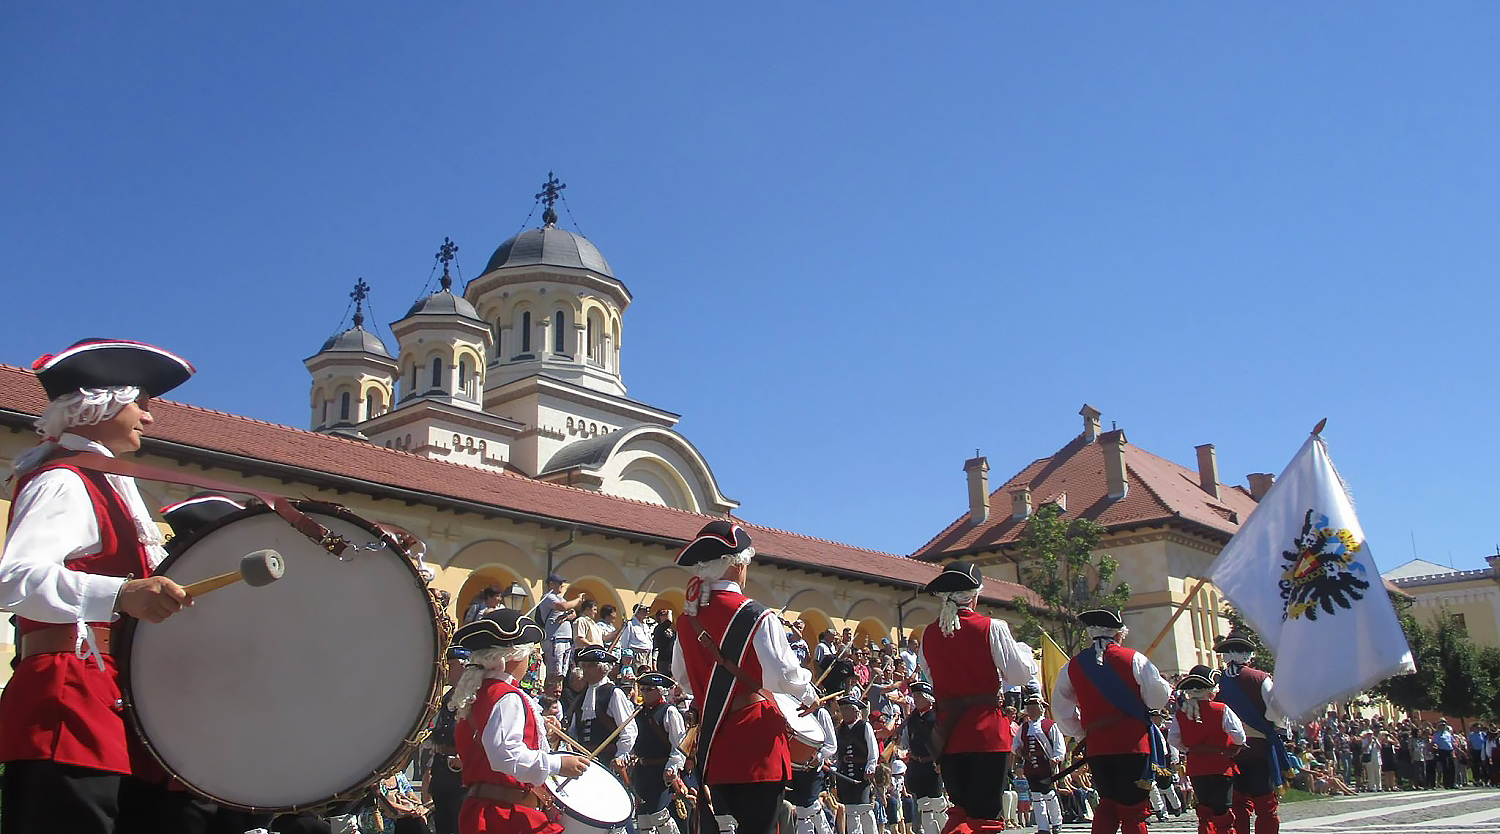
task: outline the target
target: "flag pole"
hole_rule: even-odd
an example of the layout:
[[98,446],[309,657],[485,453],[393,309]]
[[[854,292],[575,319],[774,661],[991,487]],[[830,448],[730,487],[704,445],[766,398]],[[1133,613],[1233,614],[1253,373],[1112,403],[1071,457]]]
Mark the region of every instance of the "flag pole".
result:
[[1144,653],[1149,657],[1160,645],[1176,622],[1197,594],[1208,581],[1207,577],[1198,579],[1196,583],[1188,593],[1185,599],[1181,602],[1158,634]]

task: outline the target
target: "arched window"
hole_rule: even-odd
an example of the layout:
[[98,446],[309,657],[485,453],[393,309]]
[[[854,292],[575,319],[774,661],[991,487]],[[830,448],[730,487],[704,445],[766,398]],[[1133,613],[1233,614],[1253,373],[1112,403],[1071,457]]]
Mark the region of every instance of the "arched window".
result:
[[410,389],[407,393],[407,396],[412,396],[417,393],[418,383],[418,371],[417,364],[414,362],[411,367],[411,380]]
[[554,342],[553,351],[560,354],[564,352],[564,313],[561,311],[557,311],[554,316]]
[[458,387],[461,392],[468,394],[469,377],[467,359],[460,359],[458,366]]
[[595,321],[591,315],[587,322],[586,338],[587,342],[587,357],[591,359],[596,359],[596,354],[595,344],[596,338],[596,328]]
[[441,378],[442,374],[442,359],[439,357],[434,357],[432,364],[432,389],[439,389],[443,387]]
[[376,395],[374,391],[370,391],[367,395],[365,403],[365,419],[370,419],[376,416]]
[[531,349],[531,315],[529,311],[525,311],[522,315],[521,330],[521,353],[529,353]]
[[321,425],[326,425],[328,421],[331,404],[330,400],[325,399],[323,401]]
[[350,419],[351,399],[351,394],[347,391],[342,393],[340,403],[340,421],[346,421]]

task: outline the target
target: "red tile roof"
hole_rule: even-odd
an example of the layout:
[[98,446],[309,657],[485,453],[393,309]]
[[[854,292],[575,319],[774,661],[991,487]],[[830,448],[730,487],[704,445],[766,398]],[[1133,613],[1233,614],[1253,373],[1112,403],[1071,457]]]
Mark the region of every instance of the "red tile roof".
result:
[[[440,501],[447,499],[494,510],[497,514],[522,513],[562,525],[581,524],[624,536],[677,545],[690,540],[711,517],[530,478],[429,459],[363,442],[297,429],[166,400],[156,400],[151,409],[157,421],[149,432],[147,451],[163,451],[152,441],[163,441],[196,450],[242,458],[246,472],[261,462],[368,483],[372,493],[381,494],[383,488],[416,492]],[[927,583],[937,572],[936,566],[906,557],[822,540],[741,521],[752,533],[758,554],[782,564],[908,587]],[[0,409],[35,416],[45,407],[47,399],[30,371],[0,363]],[[1015,600],[1035,601],[1035,594],[1017,584],[988,579],[984,597],[993,603]]]
[[979,525],[970,524],[967,511],[914,554],[917,559],[936,560],[997,549],[1018,539],[1025,522],[1011,519],[1011,491],[1029,485],[1034,508],[1064,495],[1065,518],[1088,518],[1113,531],[1165,523],[1184,523],[1226,542],[1257,504],[1244,489],[1220,484],[1218,500],[1200,488],[1198,473],[1127,443],[1123,447],[1128,487],[1126,497],[1114,501],[1107,497],[1104,451],[1100,441],[1085,441],[1081,434],[1051,456],[1034,461],[991,493],[989,520]]

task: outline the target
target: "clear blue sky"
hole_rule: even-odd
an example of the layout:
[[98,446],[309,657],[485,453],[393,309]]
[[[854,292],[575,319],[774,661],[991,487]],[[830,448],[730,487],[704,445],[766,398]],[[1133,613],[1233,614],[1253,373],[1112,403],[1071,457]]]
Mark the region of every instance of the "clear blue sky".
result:
[[309,381],[301,362],[338,328],[354,280],[368,279],[381,332],[419,295],[444,235],[458,242],[461,275],[474,278],[496,245],[520,229],[549,168],[566,181],[570,214],[636,296],[625,318],[622,365],[631,396],[674,411],[748,521],[896,552],[911,552],[965,509],[962,462],[980,448],[1000,480],[1074,436],[1083,402],[1097,406],[1139,446],[1191,466],[1194,444],[1215,442],[1224,481],[1282,468],[1320,417],[1383,570],[1412,557],[1476,568],[1497,545],[1496,231],[1500,221],[1500,7],[1493,3],[959,4],[285,3],[6,3],[0,13],[0,264],[11,314],[0,332],[0,361],[16,364],[94,334],[151,340],[189,356],[201,371],[177,396],[196,404],[305,427]]

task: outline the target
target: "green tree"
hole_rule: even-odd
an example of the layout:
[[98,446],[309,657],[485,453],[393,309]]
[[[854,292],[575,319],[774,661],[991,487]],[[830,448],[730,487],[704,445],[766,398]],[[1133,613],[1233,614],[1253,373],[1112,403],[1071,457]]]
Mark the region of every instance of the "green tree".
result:
[[1435,631],[1420,623],[1411,612],[1412,603],[1409,598],[1394,593],[1390,596],[1416,665],[1416,673],[1391,677],[1373,687],[1372,692],[1389,700],[1393,705],[1409,711],[1437,709],[1441,694],[1441,662]]
[[1440,679],[1436,698],[1438,709],[1449,715],[1466,718],[1484,715],[1489,708],[1495,692],[1495,681],[1480,662],[1480,655],[1464,628],[1445,606],[1439,610],[1437,627],[1433,631]]
[[1035,510],[1028,519],[1017,543],[1019,554],[1018,579],[1039,596],[1047,621],[1046,626],[1034,610],[1021,605],[1025,620],[1018,631],[1020,638],[1034,644],[1044,629],[1055,639],[1061,648],[1070,655],[1080,650],[1086,642],[1086,630],[1076,619],[1078,613],[1095,608],[1121,608],[1130,597],[1129,584],[1113,582],[1119,563],[1108,555],[1094,556],[1104,528],[1088,519],[1065,519],[1058,504],[1048,502]]
[[1477,716],[1489,720],[1500,719],[1500,648],[1494,647],[1484,647],[1479,649],[1478,659],[1481,670],[1491,684],[1490,695],[1488,702]]

